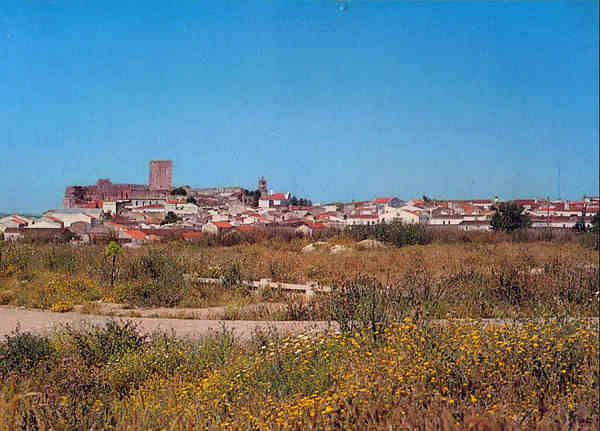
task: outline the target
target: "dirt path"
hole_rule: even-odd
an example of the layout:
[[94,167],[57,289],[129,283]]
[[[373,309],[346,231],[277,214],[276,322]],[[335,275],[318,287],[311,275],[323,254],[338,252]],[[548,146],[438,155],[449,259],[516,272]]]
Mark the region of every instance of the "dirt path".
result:
[[229,330],[233,330],[235,335],[242,339],[249,339],[257,328],[265,330],[272,328],[282,333],[291,332],[320,331],[335,330],[336,324],[327,322],[286,321],[230,321],[208,320],[128,317],[124,318],[83,314],[76,312],[56,313],[48,311],[5,307],[0,307],[0,339],[12,332],[19,325],[21,331],[28,331],[38,333],[47,333],[57,326],[66,324],[79,325],[84,322],[96,324],[101,324],[112,319],[119,321],[131,320],[136,323],[142,332],[149,334],[156,330],[173,331],[177,336],[195,338],[221,330],[223,326]]
[[[321,332],[338,330],[337,323],[322,321],[229,321],[171,318],[129,317],[118,317],[84,314],[77,312],[55,313],[50,311],[0,306],[0,339],[15,330],[18,325],[22,331],[29,331],[39,333],[46,333],[58,326],[66,324],[77,325],[87,322],[94,324],[101,324],[110,320],[125,321],[134,321],[143,333],[149,334],[157,330],[169,332],[173,330],[176,336],[196,338],[220,330],[224,327],[232,331],[240,339],[248,340],[257,329],[267,330],[272,329],[282,333],[293,332]],[[518,324],[519,320],[511,319],[478,319],[473,321],[481,322],[485,325],[505,325]],[[584,318],[591,327],[598,328],[599,318]],[[434,320],[433,322],[444,325],[450,322],[446,320]],[[454,322],[470,322],[468,318]]]

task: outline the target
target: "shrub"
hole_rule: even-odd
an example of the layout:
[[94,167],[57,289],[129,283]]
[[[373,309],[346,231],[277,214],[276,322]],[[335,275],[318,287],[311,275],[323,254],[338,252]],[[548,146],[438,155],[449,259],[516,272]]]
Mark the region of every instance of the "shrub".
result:
[[597,251],[600,250],[600,232],[596,231],[597,232],[585,232],[580,235],[580,242],[583,246]]
[[393,318],[397,317],[398,289],[390,288],[384,286],[376,280],[367,276],[359,276],[351,280],[332,286],[332,291],[326,304],[329,319],[337,322],[343,332],[353,332],[357,330],[369,330],[375,341],[379,333],[388,327]]
[[103,327],[94,325],[88,328],[76,329],[69,327],[66,328],[67,332],[81,357],[89,365],[98,365],[120,357],[127,352],[134,351],[146,343],[146,336],[138,334],[135,324],[130,321],[119,323],[113,320],[109,320]]
[[52,305],[50,308],[51,311],[56,312],[67,312],[72,310],[73,306],[72,302],[63,300],[60,300]]
[[159,249],[149,249],[146,254],[134,257],[126,264],[125,273],[125,278],[129,280],[117,293],[118,299],[137,305],[150,306],[166,306],[171,307],[179,304],[184,297],[187,291],[184,275],[183,267],[176,256],[168,255]]
[[241,285],[242,281],[240,267],[238,263],[233,263],[229,268],[222,273],[221,278],[223,286],[228,289],[236,287]]
[[6,374],[12,372],[20,372],[34,368],[41,362],[51,357],[55,351],[47,337],[28,332],[21,332],[18,327],[14,332],[5,336],[5,341],[0,344],[0,374]]
[[42,256],[44,268],[53,271],[64,271],[68,273],[73,273],[77,267],[73,247],[67,246],[53,245],[42,251]]
[[348,229],[347,234],[357,241],[368,239],[374,239],[391,244],[397,247],[401,247],[406,245],[427,244],[432,241],[432,234],[422,224],[404,224],[399,220],[395,220],[390,223],[380,223],[372,225],[360,225],[352,226]]

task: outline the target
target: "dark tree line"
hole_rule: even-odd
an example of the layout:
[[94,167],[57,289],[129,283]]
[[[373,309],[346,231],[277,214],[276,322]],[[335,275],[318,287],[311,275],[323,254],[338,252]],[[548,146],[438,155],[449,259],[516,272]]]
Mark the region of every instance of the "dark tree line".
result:
[[302,198],[298,199],[297,197],[292,195],[292,197],[290,199],[290,204],[296,206],[312,206],[312,202],[311,200]]

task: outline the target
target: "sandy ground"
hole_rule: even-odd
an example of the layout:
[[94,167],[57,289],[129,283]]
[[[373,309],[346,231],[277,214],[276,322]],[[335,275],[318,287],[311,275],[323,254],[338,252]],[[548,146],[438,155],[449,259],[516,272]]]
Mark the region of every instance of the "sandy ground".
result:
[[257,329],[262,330],[273,329],[281,333],[294,332],[306,332],[336,330],[336,324],[327,322],[277,321],[229,321],[161,318],[127,317],[116,317],[82,314],[78,312],[55,313],[50,311],[16,308],[0,306],[0,339],[13,331],[18,325],[21,331],[28,331],[38,333],[47,333],[58,326],[68,324],[76,326],[84,323],[101,324],[110,320],[135,322],[141,332],[149,334],[157,330],[173,332],[180,337],[197,338],[220,330],[224,327],[229,330],[233,330],[235,335],[241,339],[249,339]]

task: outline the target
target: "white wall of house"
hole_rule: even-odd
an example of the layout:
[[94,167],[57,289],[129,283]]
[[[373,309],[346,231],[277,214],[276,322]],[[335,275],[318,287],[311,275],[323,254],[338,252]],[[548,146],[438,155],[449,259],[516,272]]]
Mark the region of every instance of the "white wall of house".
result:
[[16,228],[20,226],[18,223],[13,220],[11,216],[10,216],[0,219],[0,231],[3,232],[8,228]]
[[69,227],[73,223],[82,221],[88,223],[92,223],[92,218],[84,213],[48,213],[53,217],[60,220],[64,223],[64,227]]
[[165,210],[168,212],[170,211],[174,213],[179,216],[187,215],[191,215],[198,214],[199,210],[198,206],[192,203],[180,203],[174,204],[169,203],[165,206]]
[[117,202],[115,201],[103,201],[103,203],[102,208],[103,212],[108,213],[114,216],[117,212]]
[[59,223],[45,218],[40,218],[42,219],[32,220],[32,222],[26,227],[29,228],[60,228],[63,226]]
[[24,238],[24,236],[22,233],[18,232],[4,232],[4,240],[7,241],[18,241]]
[[400,219],[403,223],[408,224],[415,224],[421,222],[421,217],[418,215],[406,210],[407,207],[397,208],[386,206],[381,215],[379,219],[388,223],[396,219]]
[[151,205],[158,204],[165,204],[167,200],[163,199],[133,199],[124,207],[128,208],[136,208],[138,207]]
[[295,229],[295,233],[300,234],[304,236],[311,236],[312,234],[312,229],[309,227],[305,225],[301,225]]
[[218,227],[212,223],[209,222],[202,226],[202,232],[207,233],[213,234],[217,234],[218,232]]
[[379,222],[379,218],[363,217],[355,217],[349,216],[346,220],[346,225],[369,225],[376,224]]
[[491,230],[490,224],[488,223],[467,224],[460,223],[459,228],[465,231],[487,231]]
[[432,225],[456,225],[460,224],[463,220],[463,218],[445,217],[431,217],[429,220],[429,224]]

